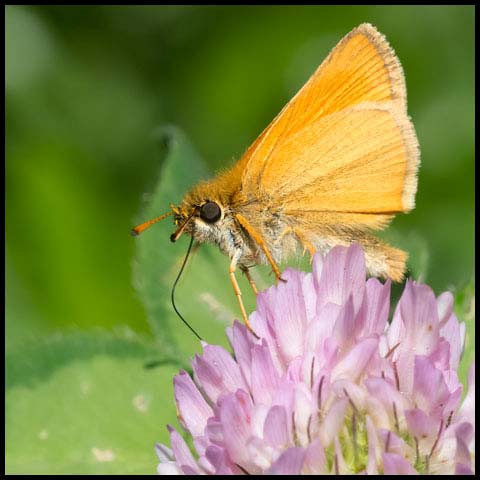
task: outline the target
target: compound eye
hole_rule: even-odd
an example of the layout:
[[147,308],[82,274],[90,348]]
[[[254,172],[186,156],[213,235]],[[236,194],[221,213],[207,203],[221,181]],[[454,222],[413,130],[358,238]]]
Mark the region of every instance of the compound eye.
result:
[[200,216],[205,222],[210,223],[214,223],[220,219],[221,215],[221,210],[218,204],[214,202],[208,202],[202,206],[200,210]]

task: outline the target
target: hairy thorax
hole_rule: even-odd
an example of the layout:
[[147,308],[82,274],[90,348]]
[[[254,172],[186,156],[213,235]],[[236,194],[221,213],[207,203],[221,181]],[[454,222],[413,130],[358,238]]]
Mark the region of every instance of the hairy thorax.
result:
[[[235,258],[238,265],[247,268],[263,263],[268,263],[266,256],[260,247],[241,225],[235,217],[236,212],[229,207],[223,207],[222,218],[214,224],[205,223],[201,218],[196,217],[186,232],[193,236],[198,243],[213,243],[218,245],[219,249],[231,259]],[[279,263],[297,250],[299,246],[298,240],[292,233],[287,217],[279,211],[273,211],[267,208],[262,211],[253,212],[252,208],[244,207],[238,213],[247,214],[249,219],[254,219],[253,226],[260,236],[274,259]]]

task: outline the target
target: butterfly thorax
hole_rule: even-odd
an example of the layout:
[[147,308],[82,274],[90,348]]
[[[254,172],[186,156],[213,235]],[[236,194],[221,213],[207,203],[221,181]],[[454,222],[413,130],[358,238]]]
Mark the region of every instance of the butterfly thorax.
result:
[[[193,214],[192,220],[185,229],[185,233],[192,235],[198,243],[214,243],[231,259],[235,258],[239,266],[249,267],[261,263],[267,263],[267,259],[258,244],[241,224],[238,219],[239,215],[248,220],[265,242],[274,259],[279,262],[299,247],[297,239],[285,233],[289,231],[289,222],[279,206],[275,205],[266,198],[248,198],[242,194],[240,182],[238,177],[233,177],[233,171],[228,171],[210,181],[199,184],[185,196],[180,206],[175,208],[175,218],[178,226]],[[208,203],[214,203],[220,207],[220,217],[214,221],[202,218],[202,207]]]

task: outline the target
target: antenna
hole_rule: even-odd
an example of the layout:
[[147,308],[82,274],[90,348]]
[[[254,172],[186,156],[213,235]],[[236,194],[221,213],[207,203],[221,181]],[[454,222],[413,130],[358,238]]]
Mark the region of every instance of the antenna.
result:
[[131,234],[134,236],[138,235],[155,223],[173,214],[174,212],[172,211],[165,214],[159,216],[151,220],[145,222],[135,227],[131,230]]

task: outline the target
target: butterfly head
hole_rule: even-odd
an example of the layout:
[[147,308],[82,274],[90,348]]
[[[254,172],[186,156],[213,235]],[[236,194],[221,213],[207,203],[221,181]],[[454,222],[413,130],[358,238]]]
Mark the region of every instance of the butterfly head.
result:
[[225,219],[225,209],[218,200],[212,200],[206,199],[206,200],[190,204],[184,201],[180,207],[172,206],[171,207],[175,217],[176,231],[169,237],[173,243],[184,233],[190,234],[198,241],[202,243],[206,241],[214,241],[220,227]]

